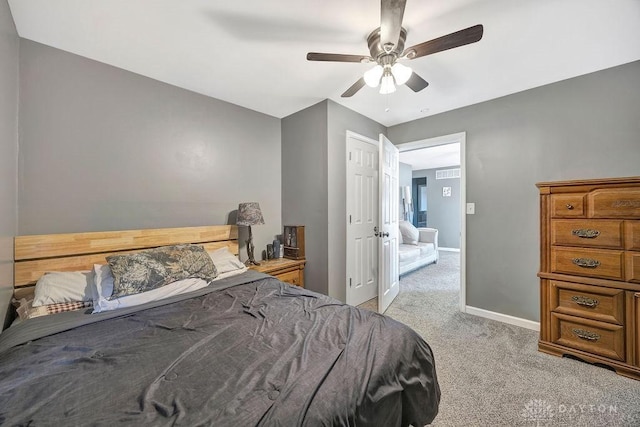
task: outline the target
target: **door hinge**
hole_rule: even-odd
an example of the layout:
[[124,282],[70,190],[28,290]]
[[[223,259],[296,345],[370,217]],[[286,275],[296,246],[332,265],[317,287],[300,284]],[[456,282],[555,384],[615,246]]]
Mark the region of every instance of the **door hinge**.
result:
[[349,222],[351,225],[352,221],[352,217],[353,216],[349,215]]
[[350,151],[349,153],[349,160],[350,162],[352,158],[352,154]]
[[352,287],[352,280],[353,279],[349,278],[349,286]]

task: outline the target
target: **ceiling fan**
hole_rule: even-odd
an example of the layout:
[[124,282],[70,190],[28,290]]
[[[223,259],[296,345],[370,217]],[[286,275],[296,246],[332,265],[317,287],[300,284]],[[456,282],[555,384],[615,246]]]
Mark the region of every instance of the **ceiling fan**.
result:
[[362,77],[341,95],[341,97],[351,97],[364,86],[376,87],[380,84],[380,94],[386,94],[396,91],[395,85],[405,84],[416,93],[429,86],[427,81],[398,61],[406,59],[410,60],[454,48],[477,42],[483,37],[483,25],[477,25],[404,49],[407,32],[402,26],[404,11],[407,0],[381,0],[381,25],[366,38],[371,56],[311,52],[307,54],[307,61],[325,61],[342,62],[377,63],[374,67],[366,72]]

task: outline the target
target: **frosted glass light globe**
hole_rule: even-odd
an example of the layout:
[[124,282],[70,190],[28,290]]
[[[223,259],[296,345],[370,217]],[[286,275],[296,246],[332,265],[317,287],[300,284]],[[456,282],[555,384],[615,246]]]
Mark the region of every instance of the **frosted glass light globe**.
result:
[[371,87],[377,87],[383,74],[383,67],[377,64],[376,66],[364,73],[363,77],[367,85]]
[[394,84],[393,77],[390,73],[383,76],[381,81],[380,90],[379,94],[389,94],[395,92],[396,88]]
[[397,62],[392,66],[391,71],[395,79],[396,84],[399,85],[405,84],[408,81],[412,74],[412,69]]

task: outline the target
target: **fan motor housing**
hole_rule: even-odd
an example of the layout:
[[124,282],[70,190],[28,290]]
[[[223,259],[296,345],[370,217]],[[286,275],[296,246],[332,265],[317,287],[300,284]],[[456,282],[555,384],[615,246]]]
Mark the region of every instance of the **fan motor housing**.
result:
[[388,53],[381,44],[380,39],[380,28],[376,28],[367,38],[367,42],[371,56],[378,63],[382,56],[388,55],[393,56],[393,59],[397,59],[403,52],[407,33],[405,29],[401,28],[399,40]]

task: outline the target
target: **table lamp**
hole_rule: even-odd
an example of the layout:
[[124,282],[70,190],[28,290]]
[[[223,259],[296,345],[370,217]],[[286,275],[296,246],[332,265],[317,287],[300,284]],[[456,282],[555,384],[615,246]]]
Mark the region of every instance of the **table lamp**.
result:
[[251,226],[254,225],[261,225],[265,224],[258,202],[247,202],[245,203],[240,203],[238,208],[237,225],[248,226],[249,235],[246,241],[248,258],[245,264],[248,265],[259,265],[261,264],[254,259],[254,247]]

